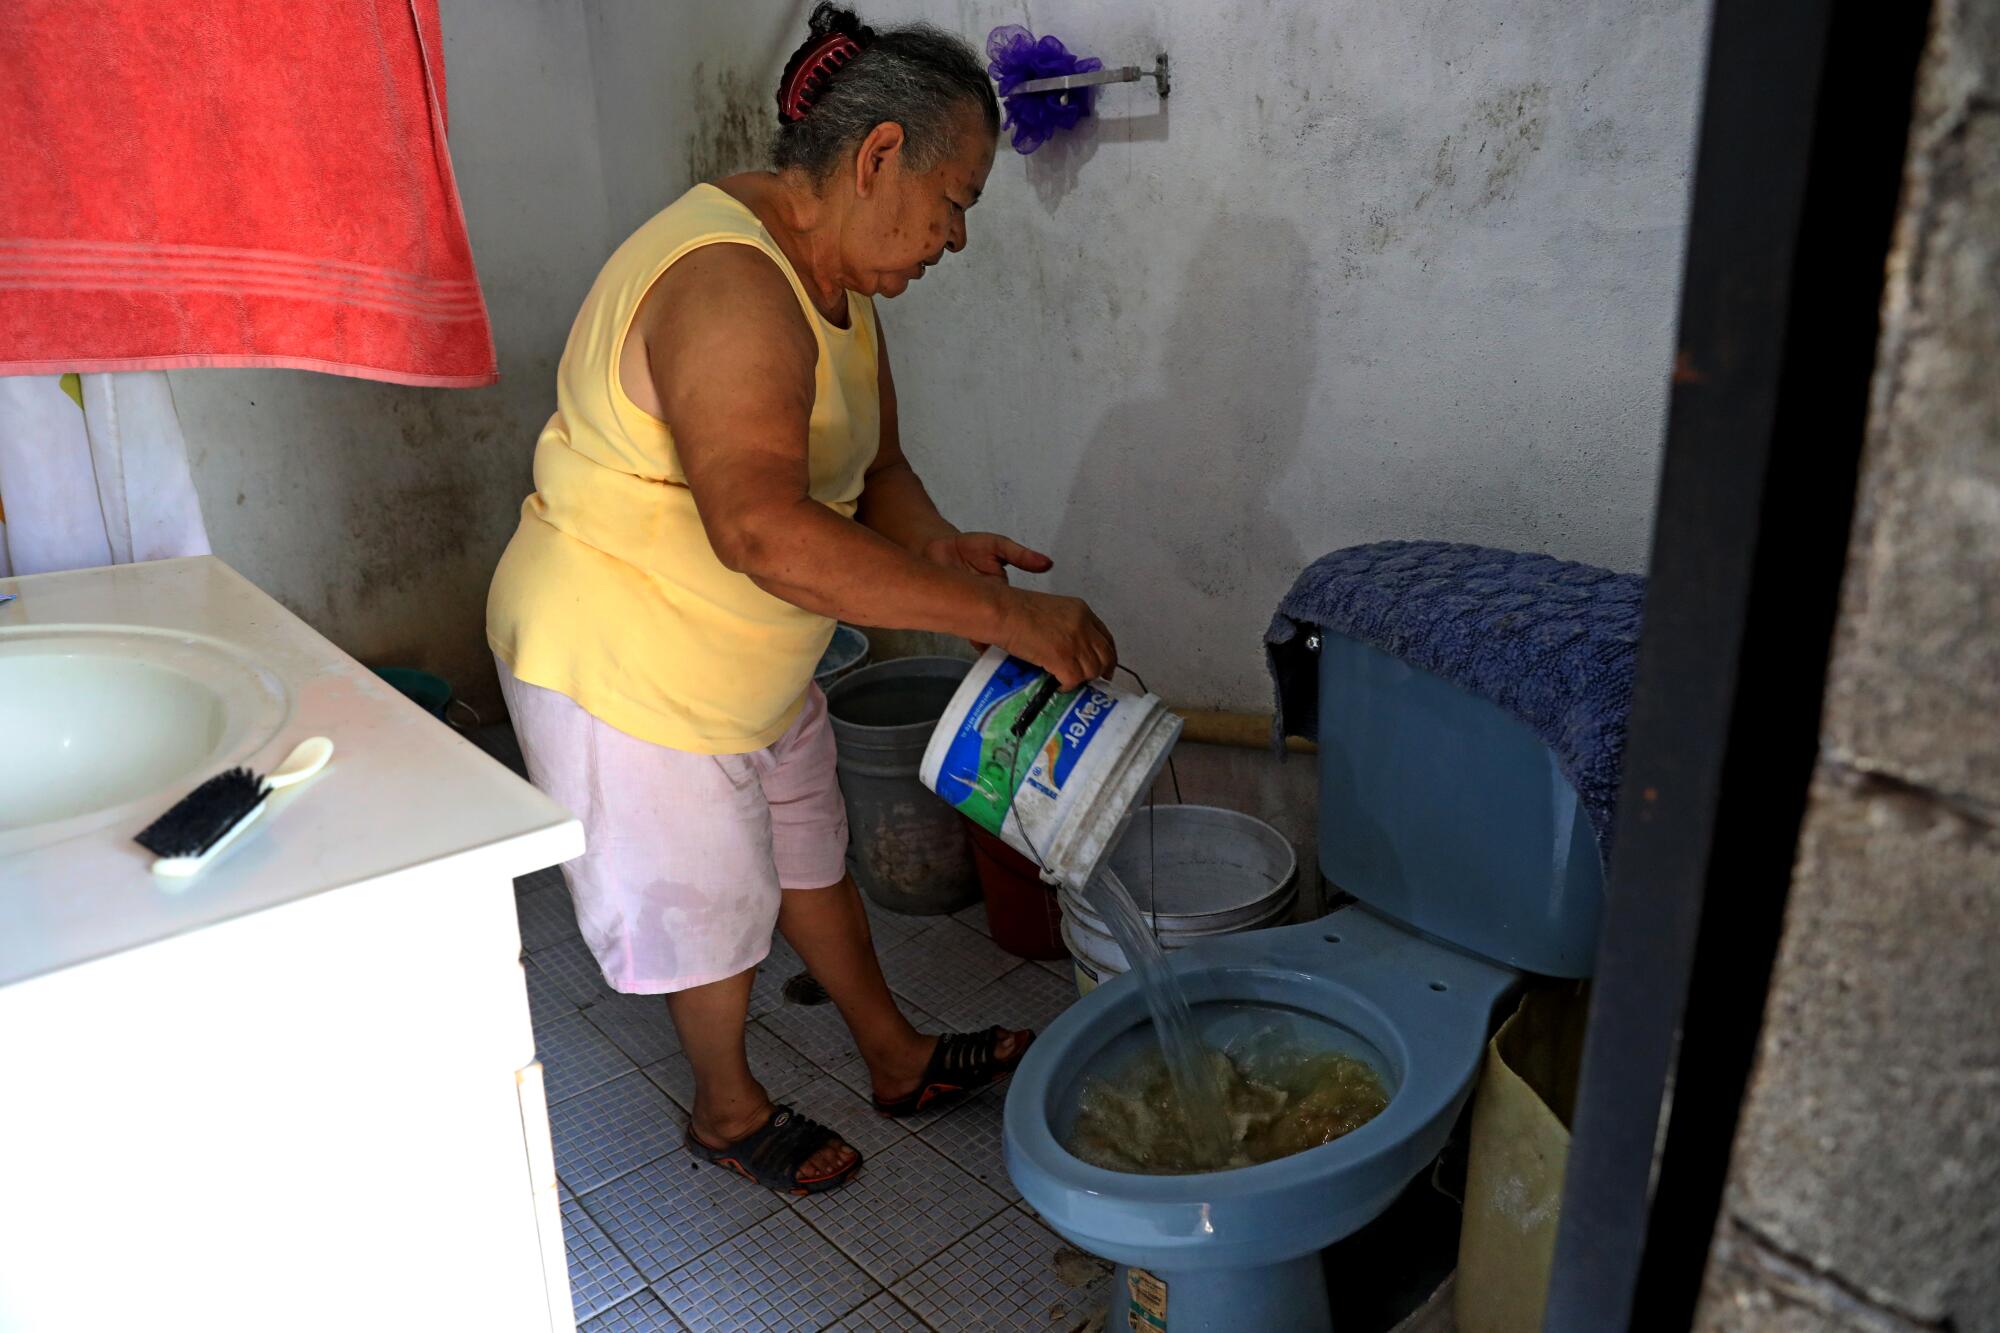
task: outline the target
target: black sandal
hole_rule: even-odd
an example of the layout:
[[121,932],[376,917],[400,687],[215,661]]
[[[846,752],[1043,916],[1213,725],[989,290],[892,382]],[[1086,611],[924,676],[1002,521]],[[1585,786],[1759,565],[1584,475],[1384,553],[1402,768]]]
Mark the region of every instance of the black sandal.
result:
[[903,1097],[891,1100],[873,1097],[874,1107],[883,1115],[900,1118],[948,1106],[1005,1079],[1018,1065],[1035,1036],[1029,1031],[1012,1056],[1002,1061],[996,1054],[1000,1039],[1012,1033],[995,1025],[979,1033],[942,1033],[914,1091]]
[[757,1185],[803,1197],[835,1188],[850,1180],[861,1166],[861,1155],[856,1151],[852,1163],[826,1176],[802,1180],[798,1174],[812,1156],[831,1143],[852,1147],[832,1130],[780,1104],[763,1127],[718,1149],[705,1144],[695,1135],[691,1122],[684,1138],[687,1150],[708,1162],[731,1169]]

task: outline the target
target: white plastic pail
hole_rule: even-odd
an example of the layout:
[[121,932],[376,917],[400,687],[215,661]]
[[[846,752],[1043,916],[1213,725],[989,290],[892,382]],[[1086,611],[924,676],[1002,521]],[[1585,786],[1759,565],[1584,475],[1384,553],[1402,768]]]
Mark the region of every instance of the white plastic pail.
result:
[[1182,722],[1156,695],[1131,692],[1101,680],[1064,692],[1049,674],[996,648],[988,650],[964,680],[932,735],[920,770],[921,781],[944,800],[1042,867],[1046,879],[1080,888],[1117,843],[1133,809],[1156,777],[1180,733]]

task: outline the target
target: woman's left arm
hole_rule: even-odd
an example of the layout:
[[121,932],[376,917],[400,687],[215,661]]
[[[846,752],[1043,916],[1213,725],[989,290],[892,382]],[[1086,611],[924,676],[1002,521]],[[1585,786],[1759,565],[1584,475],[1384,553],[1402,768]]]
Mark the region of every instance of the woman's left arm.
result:
[[901,448],[895,388],[884,335],[877,321],[880,404],[880,441],[876,458],[867,473],[857,515],[859,521],[882,536],[936,564],[1003,578],[1008,565],[1039,574],[1053,567],[1052,559],[999,534],[985,532],[963,533],[942,516]]

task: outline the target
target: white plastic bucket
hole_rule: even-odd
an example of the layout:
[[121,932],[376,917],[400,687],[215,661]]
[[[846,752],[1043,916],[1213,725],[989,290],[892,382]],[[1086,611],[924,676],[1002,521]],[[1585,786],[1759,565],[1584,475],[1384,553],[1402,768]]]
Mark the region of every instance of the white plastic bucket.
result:
[[[1210,937],[1251,931],[1280,923],[1289,916],[1297,901],[1296,886],[1267,902],[1259,915],[1225,926],[1199,930],[1174,929],[1163,920],[1146,920],[1155,939],[1165,951],[1180,948]],[[1123,958],[1106,923],[1065,893],[1060,901],[1064,921],[1099,943],[1095,956],[1121,971],[1126,969]],[[1107,954],[1100,951],[1107,945],[1113,952]]]
[[[1096,980],[1129,970],[1129,965],[1121,948],[1105,929],[1079,916],[1066,901],[1059,931],[1074,960],[1086,964]],[[1270,903],[1264,915],[1231,927],[1196,933],[1159,930],[1155,937],[1163,949],[1170,952],[1217,936],[1247,932],[1286,923],[1295,908],[1297,896],[1295,888]]]
[[[1168,805],[1144,810],[1133,820],[1109,859],[1163,949],[1171,951],[1214,937],[1280,925],[1289,920],[1298,898],[1298,858],[1288,841],[1271,826],[1251,816],[1214,807]],[[1062,909],[1061,935],[1072,957],[1080,993],[1130,968],[1124,953],[1086,898],[1066,886],[1058,893]]]
[[[1072,920],[1066,914],[1060,926],[1060,934],[1071,955],[1073,972],[1079,995],[1087,995],[1104,980],[1126,971],[1121,954],[1116,965],[1099,960],[1091,944],[1074,937]],[[1106,942],[1112,955],[1118,953],[1115,943]]]
[[[1137,814],[1109,859],[1137,906],[1161,938],[1215,934],[1253,928],[1270,920],[1275,903],[1293,894],[1299,877],[1296,850],[1274,827],[1248,814],[1211,805],[1148,806]],[[1111,933],[1090,898],[1067,886],[1060,893],[1064,909],[1101,934]]]
[[924,784],[948,803],[1039,865],[1046,880],[1084,885],[1117,842],[1133,810],[1160,771],[1183,725],[1156,695],[1131,692],[1100,679],[1074,691],[1061,691],[1049,674],[996,648],[988,650],[967,675],[932,735],[919,773]]

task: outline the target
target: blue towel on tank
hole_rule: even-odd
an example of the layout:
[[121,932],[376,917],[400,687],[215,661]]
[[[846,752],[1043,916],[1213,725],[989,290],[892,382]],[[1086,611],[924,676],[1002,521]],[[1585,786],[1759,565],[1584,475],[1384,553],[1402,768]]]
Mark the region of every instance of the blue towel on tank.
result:
[[1354,638],[1474,693],[1520,719],[1550,748],[1588,813],[1602,850],[1608,856],[1628,720],[1645,590],[1645,578],[1540,555],[1434,541],[1387,541],[1337,550],[1307,567],[1284,598],[1266,634],[1267,657],[1275,688],[1277,735],[1317,735],[1317,664],[1304,639],[1313,627]]

